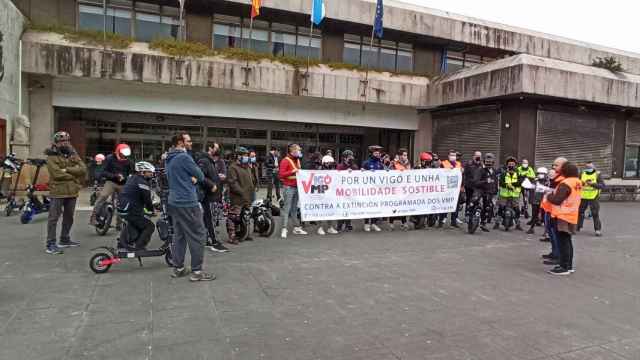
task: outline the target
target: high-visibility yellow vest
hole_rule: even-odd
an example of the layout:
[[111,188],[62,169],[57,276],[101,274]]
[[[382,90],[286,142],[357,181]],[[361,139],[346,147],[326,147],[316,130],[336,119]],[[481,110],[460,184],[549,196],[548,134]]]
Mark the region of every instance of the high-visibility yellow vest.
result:
[[600,190],[593,186],[587,185],[587,181],[591,181],[593,184],[597,184],[597,179],[599,175],[599,172],[595,171],[590,174],[586,172],[582,172],[580,180],[582,181],[582,199],[589,200],[593,200],[597,198],[600,194]]
[[521,193],[521,186],[519,183],[519,178],[517,172],[512,173],[508,172],[505,175],[505,182],[507,185],[511,184],[513,188],[506,187],[500,187],[499,196],[502,198],[519,198]]

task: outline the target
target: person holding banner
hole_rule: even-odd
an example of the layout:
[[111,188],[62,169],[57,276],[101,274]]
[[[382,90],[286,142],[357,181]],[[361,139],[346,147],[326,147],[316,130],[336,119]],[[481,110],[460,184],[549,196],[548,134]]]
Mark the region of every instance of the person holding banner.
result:
[[[400,148],[397,153],[397,159],[393,163],[392,169],[402,171],[411,169],[411,164],[408,158],[408,149]],[[389,224],[390,230],[394,230],[394,223],[397,219],[401,221],[401,230],[406,231],[410,229],[407,223],[407,216],[402,217],[393,217],[389,218]]]
[[[321,222],[317,230],[317,234],[322,236],[327,234],[326,233],[330,234],[334,235],[339,233],[334,227],[334,222],[330,220],[326,220],[328,221]],[[321,160],[321,164],[318,170],[335,170],[336,168],[335,161],[333,157],[329,155],[325,155]],[[323,227],[323,223],[327,228],[326,232]]]
[[[362,170],[371,170],[369,171],[384,170],[385,168],[382,159],[382,152],[383,148],[378,145],[372,145],[368,147],[368,149],[370,155],[368,159],[362,163]],[[365,232],[369,232],[373,229],[376,233],[383,230],[377,225],[378,219],[376,218],[371,218],[369,219],[365,219],[364,230]]]
[[[336,170],[341,171],[347,170],[350,171],[357,170],[361,170],[355,162],[355,157],[353,151],[347,149],[347,150],[343,151],[342,155],[342,159],[341,163],[336,166]],[[337,230],[340,232],[349,232],[353,230],[352,224],[350,218],[345,220],[338,220],[337,225]]]
[[[447,160],[442,161],[441,167],[447,169],[452,169],[456,168],[458,169],[462,169],[462,165],[460,161],[457,161],[457,152],[454,150],[450,150],[449,155]],[[465,202],[463,194],[465,194],[464,187],[464,182],[460,189],[460,194],[458,203],[458,207],[455,212],[450,213],[451,217],[451,223],[450,223],[452,227],[459,228],[458,221],[458,212],[460,208],[461,204]],[[440,214],[440,218],[438,223],[438,227],[441,228],[444,224],[448,214]]]
[[297,174],[301,167],[300,159],[302,155],[301,147],[297,144],[289,144],[287,156],[280,161],[279,168],[279,177],[283,185],[284,207],[284,212],[281,213],[282,219],[282,223],[281,238],[287,238],[288,232],[287,228],[290,216],[294,224],[293,233],[297,235],[308,235],[301,226],[297,216],[299,199],[297,187]]

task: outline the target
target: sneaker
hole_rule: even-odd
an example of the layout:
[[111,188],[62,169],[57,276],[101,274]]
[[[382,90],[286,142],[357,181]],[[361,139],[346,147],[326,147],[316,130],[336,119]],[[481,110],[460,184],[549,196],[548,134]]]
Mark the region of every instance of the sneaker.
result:
[[72,247],[76,247],[80,246],[80,243],[74,242],[70,240],[66,241],[60,241],[58,245],[58,247],[63,248]]
[[214,252],[224,253],[229,252],[228,248],[227,248],[221,243],[216,243],[218,242],[211,244],[209,247],[210,250]]
[[568,270],[560,266],[557,266],[547,272],[553,275],[569,275],[571,272]]
[[330,234],[334,235],[340,233],[337,230],[332,227],[329,227],[327,231],[328,234]]
[[548,253],[550,254],[545,254],[541,255],[541,258],[544,259],[555,259],[555,258],[552,253]]
[[347,225],[345,231],[348,232],[352,232],[353,230],[353,226],[351,225]]
[[575,268],[572,268],[567,270],[569,271],[567,272],[571,273],[575,273],[576,272]]
[[500,228],[500,224],[499,222],[495,222],[493,228],[495,230],[499,229]]
[[322,236],[326,235],[326,234],[323,228],[321,227],[320,226],[317,230],[317,234]]
[[437,228],[442,228],[444,224],[444,223],[443,221],[439,221],[437,225]]
[[202,271],[194,271],[190,277],[190,281],[194,282],[201,281],[211,281],[216,279],[216,276]]
[[481,225],[480,228],[483,232],[490,232],[490,230],[485,226],[487,225]]
[[534,230],[535,229],[531,228],[527,230],[526,233],[527,234],[534,234]]
[[545,265],[559,265],[559,261],[556,259],[546,259],[548,260],[544,260],[543,263]]
[[364,227],[364,231],[366,232],[370,232],[371,230],[371,226],[369,224],[365,224]]
[[375,232],[380,232],[383,230],[376,224],[372,224],[371,227]]
[[62,254],[64,253],[62,249],[60,249],[57,245],[53,244],[51,245],[47,245],[45,252],[48,254]]
[[298,235],[306,235],[309,234],[305,231],[304,231],[302,227],[294,227],[293,232],[293,234]]
[[286,229],[282,229],[281,232],[281,238],[286,239],[287,237],[288,230],[285,228]]
[[458,225],[465,223],[464,222],[464,221],[458,218],[457,217],[456,222]]
[[595,235],[596,237],[600,237],[602,236],[602,232],[600,230],[596,230],[598,231],[595,231]]
[[409,228],[408,224],[403,224],[402,223],[401,228],[404,231],[408,231],[409,229]]
[[187,276],[189,273],[189,272],[186,268],[182,267],[184,268],[174,268],[172,273],[171,276],[171,277],[175,278],[179,278]]
[[460,228],[460,226],[457,222],[456,220],[456,222],[451,224],[451,227],[458,228]]
[[545,237],[540,238],[539,241],[542,242],[549,242],[551,241],[550,238],[545,236]]
[[517,225],[516,223],[515,229],[519,231],[523,231],[523,229],[519,223]]

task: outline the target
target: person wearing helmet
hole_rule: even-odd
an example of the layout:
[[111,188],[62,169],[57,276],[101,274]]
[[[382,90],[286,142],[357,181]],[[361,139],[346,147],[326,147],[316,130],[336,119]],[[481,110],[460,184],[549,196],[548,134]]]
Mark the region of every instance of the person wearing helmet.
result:
[[[317,234],[322,236],[328,233],[333,235],[338,234],[338,231],[335,229],[333,221],[327,220],[329,221],[324,221],[320,223],[320,225],[317,230]],[[321,165],[317,170],[335,170],[336,166],[334,158],[330,155],[324,155],[321,160]],[[324,227],[328,228],[325,233]]]
[[[73,223],[75,208],[78,196],[86,175],[86,166],[71,145],[69,134],[61,130],[53,136],[53,144],[44,152],[47,156],[47,168],[49,175],[50,206],[48,217],[46,248],[46,254],[63,254],[61,248],[79,246],[77,242],[71,241],[70,234]],[[56,244],[57,223],[62,215],[63,220],[59,244]]]
[[[402,171],[411,169],[411,164],[409,160],[408,154],[408,150],[404,148],[400,148],[397,152],[397,159],[393,163],[392,170]],[[388,218],[390,230],[394,231],[394,222],[399,220],[401,223],[401,230],[408,231],[409,227],[407,223],[407,216],[401,216],[399,217],[392,217]]]
[[522,230],[519,220],[520,216],[520,208],[518,205],[522,190],[521,185],[521,180],[516,170],[517,164],[517,159],[511,156],[508,156],[505,162],[506,167],[499,179],[499,189],[498,216],[494,224],[494,229],[499,229],[501,221],[500,221],[504,214],[505,209],[508,207],[512,209],[514,213],[514,221],[517,230]]
[[104,169],[104,162],[106,158],[105,155],[101,154],[97,154],[94,158],[93,167],[91,174],[92,178],[90,181],[92,183],[96,182],[101,183],[102,181],[102,173]]
[[118,207],[117,211],[123,219],[127,221],[127,237],[122,234],[119,238],[119,248],[135,251],[136,250],[144,250],[150,241],[154,231],[155,227],[152,221],[148,219],[148,216],[153,213],[153,207],[150,181],[155,172],[155,168],[152,164],[142,161],[135,164],[135,173],[127,179],[119,198]]
[[491,153],[485,154],[483,161],[478,164],[477,157],[478,151],[474,155],[474,165],[468,168],[471,176],[467,177],[466,184],[466,190],[471,190],[469,197],[470,202],[467,208],[467,215],[471,214],[469,211],[471,206],[482,206],[480,227],[483,232],[490,232],[486,225],[491,222],[493,215],[493,200],[497,192],[497,186],[498,180],[494,166],[495,162],[495,155]]
[[239,242],[236,237],[236,227],[241,221],[240,215],[244,206],[251,206],[254,192],[255,194],[256,182],[251,172],[251,160],[249,150],[243,147],[236,148],[236,158],[229,168],[228,172],[227,183],[229,188],[230,204],[226,223],[228,236],[228,242],[231,244],[238,244]]
[[281,214],[282,218],[281,238],[287,238],[288,234],[288,224],[290,217],[294,224],[293,233],[297,235],[307,235],[307,233],[301,226],[298,216],[298,204],[299,200],[297,188],[297,174],[301,167],[301,163],[300,159],[303,157],[301,147],[297,144],[291,144],[287,147],[288,153],[280,162],[278,175],[283,185],[284,210]]
[[534,230],[535,226],[540,226],[544,215],[541,213],[545,211],[541,207],[541,203],[544,196],[544,187],[550,187],[550,182],[548,174],[548,169],[545,167],[539,167],[536,172],[535,181],[532,182],[536,189],[531,189],[530,194],[529,201],[532,207],[532,214],[530,221],[526,224],[531,226],[527,231],[527,234],[534,234]]
[[[384,170],[385,166],[383,160],[382,161],[383,155],[383,147],[376,145],[372,145],[368,147],[369,154],[369,158],[363,162],[362,166],[362,170],[375,171],[380,170]],[[364,231],[369,233],[372,229],[376,232],[383,231],[377,224],[378,220],[377,218],[364,219]]]
[[[359,170],[360,168],[355,161],[355,156],[352,150],[347,149],[342,152],[342,158],[340,163],[336,166],[336,170],[341,171],[348,171]],[[343,220],[337,220],[337,230],[340,232],[351,232],[353,229],[353,227],[350,219]]]
[[432,168],[433,164],[433,156],[431,153],[427,152],[421,152],[419,156],[419,162],[415,167],[415,168],[420,169],[425,169]]
[[134,164],[129,158],[131,155],[131,149],[127,144],[121,143],[116,146],[114,153],[107,156],[104,163],[104,169],[102,173],[102,177],[105,181],[103,188],[97,199],[89,221],[89,225],[96,226],[96,216],[98,209],[101,209],[105,201],[115,193],[120,193],[129,176],[134,172]]

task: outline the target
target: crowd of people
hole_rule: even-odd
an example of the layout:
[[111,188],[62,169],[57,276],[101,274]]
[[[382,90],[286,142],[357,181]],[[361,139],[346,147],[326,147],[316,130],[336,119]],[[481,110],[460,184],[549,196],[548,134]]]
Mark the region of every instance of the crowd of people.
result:
[[[563,158],[556,159],[550,169],[543,167],[534,169],[527,160],[507,157],[502,166],[497,166],[495,154],[476,151],[466,163],[459,152],[451,150],[443,160],[434,152],[420,152],[417,164],[410,163],[408,149],[400,149],[394,154],[386,153],[380,145],[369,146],[367,158],[359,164],[352,150],[342,151],[337,162],[331,149],[325,153],[313,152],[304,157],[301,145],[289,144],[283,157],[277,148],[271,148],[264,162],[267,185],[267,201],[271,203],[274,192],[281,211],[281,238],[288,238],[290,229],[293,235],[306,235],[309,228],[314,225],[317,235],[334,235],[355,230],[350,219],[306,224],[300,220],[296,173],[302,169],[350,171],[357,170],[375,171],[443,168],[461,170],[463,175],[457,210],[447,214],[434,214],[429,224],[440,228],[447,224],[458,229],[478,206],[481,210],[480,229],[486,233],[505,225],[504,218],[509,216],[517,230],[523,230],[521,219],[529,219],[527,233],[534,234],[536,226],[544,226],[543,241],[551,242],[551,252],[542,256],[545,264],[556,266],[549,273],[563,275],[573,272],[572,236],[583,227],[586,209],[590,209],[596,235],[601,236],[602,226],[599,216],[599,195],[604,186],[602,178],[592,162],[587,162],[582,172],[572,163]],[[193,152],[190,134],[178,133],[172,138],[172,147],[163,157],[160,167],[164,169],[169,192],[168,211],[174,225],[173,258],[175,265],[173,277],[182,277],[189,273],[184,264],[185,253],[188,246],[191,256],[191,281],[211,281],[216,277],[202,270],[204,249],[222,253],[229,251],[215,231],[221,209],[225,209],[227,242],[234,245],[241,241],[235,236],[242,209],[251,205],[256,198],[259,181],[257,156],[254,150],[238,146],[232,156],[223,156],[221,144],[213,143],[203,152]],[[130,249],[145,249],[155,229],[148,217],[154,211],[151,199],[151,180],[157,172],[156,166],[147,162],[133,162],[129,145],[118,143],[113,154],[96,156],[93,176],[104,183],[89,222],[95,225],[96,211],[113,193],[119,193],[118,209],[131,229],[128,243],[118,245]],[[76,201],[87,169],[71,145],[68,132],[59,132],[54,135],[54,142],[47,151],[52,203],[49,219],[46,252],[52,254],[63,253],[61,248],[80,245],[69,238]],[[408,231],[411,223],[418,224],[421,216],[364,219],[364,232],[381,232],[385,226],[392,231],[399,222],[401,230]],[[63,219],[60,240],[56,243],[56,228],[60,215]]]

